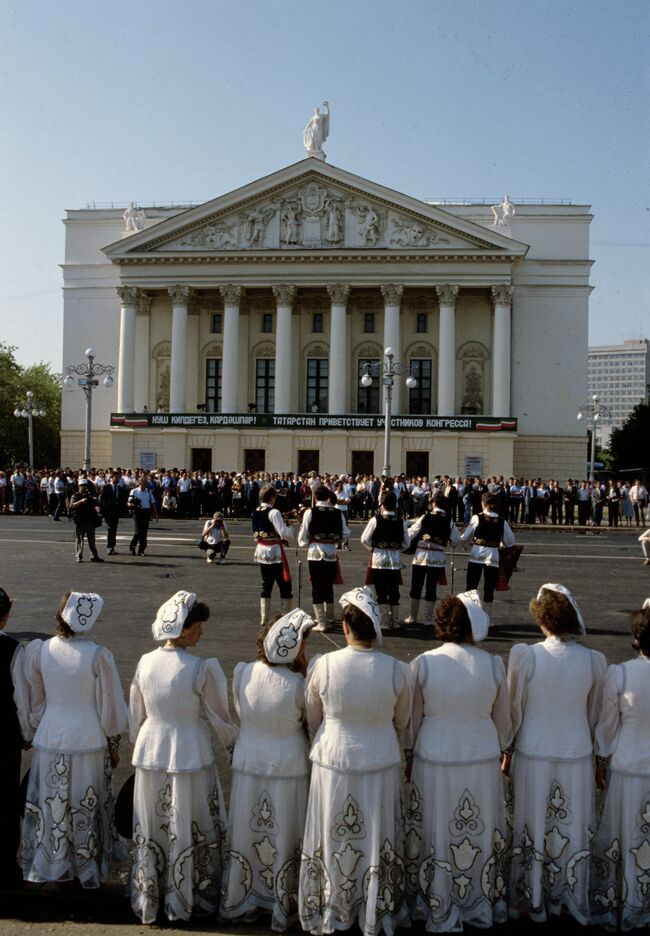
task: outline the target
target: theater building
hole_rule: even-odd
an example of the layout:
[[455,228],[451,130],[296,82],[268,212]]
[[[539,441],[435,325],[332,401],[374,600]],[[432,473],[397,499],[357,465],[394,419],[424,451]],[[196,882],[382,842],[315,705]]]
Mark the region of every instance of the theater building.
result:
[[[574,414],[587,395],[590,208],[571,204],[517,204],[505,217],[484,204],[424,202],[311,157],[200,205],[151,207],[138,211],[101,206],[67,211],[64,274],[64,366],[82,361],[85,347],[95,347],[97,362],[116,365],[114,388],[97,388],[93,397],[92,461],[96,465],[188,467],[261,470],[382,471],[384,429],[382,378],[375,376],[369,387],[360,382],[368,367],[383,361],[387,346],[418,381],[413,389],[396,377],[393,389],[391,443],[393,472],[581,477],[585,470],[585,443]],[[83,454],[85,397],[77,387],[63,393],[62,464],[79,465]]]

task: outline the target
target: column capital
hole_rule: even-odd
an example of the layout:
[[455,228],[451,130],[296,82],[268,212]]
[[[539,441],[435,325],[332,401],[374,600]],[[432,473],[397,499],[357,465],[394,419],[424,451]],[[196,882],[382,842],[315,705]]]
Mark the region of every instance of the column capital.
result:
[[291,307],[295,298],[297,291],[296,286],[283,284],[281,285],[273,286],[272,291],[278,305]]
[[172,304],[185,305],[189,302],[191,292],[190,286],[177,285],[168,287],[168,293],[172,300]]
[[455,305],[459,291],[459,286],[451,284],[444,284],[436,286],[436,291],[440,304],[455,306]]
[[135,303],[137,312],[142,313],[149,313],[151,308],[152,298],[149,294],[142,290],[138,289],[136,293]]
[[116,290],[122,305],[128,305],[135,306],[136,301],[139,290],[134,287],[124,286],[116,287]]
[[506,284],[501,284],[499,285],[495,285],[491,287],[491,294],[494,305],[511,305],[513,293],[513,286]]
[[335,284],[326,287],[331,300],[332,304],[341,305],[347,305],[347,301],[349,297],[351,289],[350,285],[340,284]]
[[404,290],[402,285],[388,284],[380,287],[385,304],[400,306]]
[[243,291],[243,287],[239,285],[228,284],[219,287],[219,290],[223,298],[225,304],[233,306],[239,307],[241,300]]

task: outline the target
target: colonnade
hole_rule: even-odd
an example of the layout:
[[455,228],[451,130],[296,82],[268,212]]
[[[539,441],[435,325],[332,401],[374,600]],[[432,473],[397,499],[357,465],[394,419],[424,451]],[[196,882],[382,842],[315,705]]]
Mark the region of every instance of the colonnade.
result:
[[[510,416],[511,332],[512,287],[506,283],[491,286],[491,296],[494,310],[492,340],[492,414],[501,417]],[[347,306],[351,290],[350,285],[338,283],[326,286],[331,304],[329,347],[329,414],[341,415],[346,412],[346,390],[348,383]],[[435,286],[440,308],[438,346],[438,416],[455,416],[456,380],[456,305],[460,287],[456,283]],[[298,290],[294,285],[285,284],[272,287],[276,303],[275,353],[275,413],[291,412],[292,352],[292,307]],[[240,366],[239,351],[239,318],[243,287],[235,283],[218,286],[224,303],[221,409],[224,413],[238,413],[237,389]],[[118,412],[133,413],[135,385],[135,335],[136,309],[146,295],[135,287],[122,286],[117,289],[120,300],[120,331],[118,361]],[[186,411],[186,360],[188,317],[191,289],[186,284],[168,287],[172,305],[171,361],[170,372],[170,412],[181,413]],[[393,348],[396,361],[401,361],[401,307],[404,285],[387,284],[380,287],[384,302],[384,323],[383,346]],[[393,391],[393,413],[401,413],[401,386],[396,382]]]

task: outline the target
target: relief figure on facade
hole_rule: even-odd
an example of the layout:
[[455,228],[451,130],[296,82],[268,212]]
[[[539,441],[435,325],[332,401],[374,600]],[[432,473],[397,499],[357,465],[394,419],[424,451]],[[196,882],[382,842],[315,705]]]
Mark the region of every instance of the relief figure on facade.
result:
[[483,413],[483,377],[482,370],[475,364],[469,364],[466,369],[464,375],[463,397],[462,402],[461,413],[469,415],[478,415]]
[[274,213],[275,208],[269,208],[264,211],[260,210],[254,210],[247,216],[247,238],[250,246],[262,246],[265,230],[267,225]]
[[362,241],[365,246],[375,246],[381,238],[382,234],[380,220],[378,215],[372,207],[372,205],[365,208],[358,209],[361,220],[359,227],[359,235]]
[[125,233],[132,233],[144,230],[146,218],[145,211],[142,209],[136,209],[134,203],[130,202],[123,215],[123,219],[125,223]]
[[326,238],[329,243],[333,244],[340,243],[343,238],[343,227],[341,210],[339,205],[335,202],[330,202],[327,211]]
[[282,236],[282,243],[286,245],[294,245],[299,243],[299,214],[296,205],[287,205],[282,215],[282,220],[284,223],[284,230]]
[[170,359],[163,359],[158,361],[157,372],[156,401],[156,408],[157,412],[168,412],[170,404]]

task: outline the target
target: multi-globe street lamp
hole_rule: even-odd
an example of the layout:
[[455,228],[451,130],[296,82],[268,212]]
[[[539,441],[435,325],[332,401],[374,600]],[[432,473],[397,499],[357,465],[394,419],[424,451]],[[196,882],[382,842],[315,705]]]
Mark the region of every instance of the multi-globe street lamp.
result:
[[592,393],[591,402],[582,407],[577,414],[577,419],[582,420],[586,417],[590,423],[591,432],[589,479],[592,483],[595,479],[596,428],[600,419],[609,415],[609,410],[599,402],[599,397],[597,393]]
[[77,383],[83,389],[86,399],[85,445],[83,467],[87,472],[91,466],[91,432],[92,410],[92,392],[99,384],[98,376],[104,375],[103,385],[109,389],[113,384],[114,366],[110,365],[96,364],[94,360],[96,352],[94,348],[88,348],[85,352],[87,362],[66,367],[67,374],[63,382],[64,386],[70,388],[76,383],[73,375],[78,375]]
[[26,392],[26,401],[17,403],[14,412],[15,418],[26,418],[28,427],[29,468],[33,468],[34,464],[34,459],[33,454],[34,450],[33,443],[33,416],[45,417],[46,413],[42,404],[34,402],[34,393],[30,390]]
[[391,477],[390,452],[392,404],[392,394],[395,377],[408,373],[405,383],[410,390],[417,386],[417,380],[409,367],[394,361],[394,352],[391,347],[387,347],[384,352],[385,361],[373,363],[366,363],[361,367],[364,372],[360,382],[363,387],[367,388],[371,386],[373,374],[382,378],[382,382],[385,389],[385,416],[384,439],[384,463],[382,472],[385,477]]

